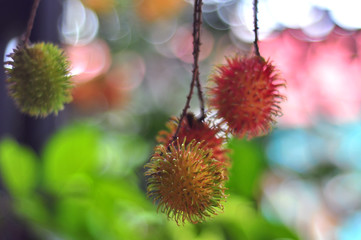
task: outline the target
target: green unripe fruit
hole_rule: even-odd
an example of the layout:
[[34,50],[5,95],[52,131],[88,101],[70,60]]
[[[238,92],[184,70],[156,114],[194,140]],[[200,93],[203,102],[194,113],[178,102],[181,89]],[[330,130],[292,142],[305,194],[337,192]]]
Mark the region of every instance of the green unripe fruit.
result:
[[6,72],[9,78],[7,79],[9,92],[10,96],[14,99],[21,111],[30,115],[40,117],[44,117],[52,113],[56,114],[63,109],[65,103],[69,103],[72,99],[70,90],[73,86],[70,80],[71,76],[69,70],[69,63],[62,51],[56,46],[49,43],[38,43],[33,45],[20,47],[16,48],[10,56],[13,60],[6,63],[12,67],[6,67]]

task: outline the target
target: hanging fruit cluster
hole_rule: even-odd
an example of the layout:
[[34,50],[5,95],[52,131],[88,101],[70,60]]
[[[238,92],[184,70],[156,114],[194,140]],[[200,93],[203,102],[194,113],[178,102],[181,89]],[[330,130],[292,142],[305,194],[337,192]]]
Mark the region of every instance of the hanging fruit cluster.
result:
[[[156,139],[158,143],[149,163],[145,165],[146,171],[148,196],[158,205],[158,210],[167,214],[169,219],[173,219],[179,224],[188,221],[192,223],[201,222],[222,210],[226,197],[225,190],[225,183],[228,179],[228,169],[231,165],[231,161],[227,155],[227,150],[224,145],[230,135],[240,138],[246,137],[249,139],[267,134],[275,123],[275,118],[281,115],[280,103],[286,98],[279,93],[279,88],[284,87],[285,83],[276,69],[269,60],[264,60],[259,54],[257,42],[257,27],[255,18],[255,56],[244,56],[236,55],[231,58],[227,58],[227,63],[216,67],[209,80],[212,86],[208,89],[209,101],[209,112],[215,112],[215,114],[207,114],[204,110],[204,106],[199,76],[198,63],[200,27],[201,23],[201,0],[195,0],[194,11],[194,54],[193,76],[190,89],[185,107],[179,119],[173,117],[165,126],[169,129],[160,131]],[[196,85],[201,104],[201,115],[198,119],[193,113],[187,112],[195,84]],[[257,11],[255,0],[255,16]]]
[[[255,54],[251,56],[244,56],[236,55],[227,59],[227,63],[216,67],[210,78],[211,86],[208,91],[209,99],[209,112],[205,111],[203,95],[199,78],[198,60],[200,48],[200,34],[202,15],[202,0],[195,0],[194,9],[193,40],[193,75],[190,89],[185,106],[179,118],[173,118],[166,124],[167,130],[160,131],[157,137],[158,143],[150,160],[145,166],[146,170],[148,196],[157,204],[160,211],[165,213],[178,224],[186,222],[197,223],[205,220],[223,209],[223,203],[226,199],[225,184],[228,179],[228,168],[232,165],[224,145],[230,135],[241,138],[245,137],[249,139],[267,134],[271,129],[276,117],[281,115],[280,102],[286,98],[279,93],[279,88],[284,87],[285,83],[280,77],[279,73],[269,60],[264,60],[259,53],[257,42],[257,0],[254,0],[255,48]],[[70,82],[69,65],[61,50],[51,44],[40,43],[32,45],[28,44],[36,10],[40,0],[35,0],[25,39],[11,55],[12,61],[7,62],[8,86],[10,94],[22,111],[31,115],[44,117],[51,113],[56,113],[63,108],[63,105],[71,100],[70,90],[72,86]],[[195,85],[197,87],[201,113],[199,118],[188,111]]]

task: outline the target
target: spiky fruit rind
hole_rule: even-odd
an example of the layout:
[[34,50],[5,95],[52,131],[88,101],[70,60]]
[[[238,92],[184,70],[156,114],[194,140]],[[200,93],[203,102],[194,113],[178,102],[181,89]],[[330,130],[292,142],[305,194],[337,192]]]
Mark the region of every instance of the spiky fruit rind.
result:
[[[228,150],[224,148],[225,139],[219,135],[220,129],[215,125],[212,126],[210,122],[202,121],[196,118],[193,113],[187,113],[186,118],[184,118],[182,125],[178,134],[179,141],[182,142],[185,140],[185,145],[189,144],[193,140],[201,143],[201,147],[211,149],[214,158],[220,163],[224,164],[225,167],[229,166],[230,162],[229,158],[227,154]],[[161,130],[158,134],[156,138],[157,142],[161,144],[168,145],[172,142],[174,135],[179,124],[179,119],[173,116],[166,124],[167,130]]]
[[9,67],[6,67],[6,72],[8,76],[7,82],[10,96],[14,99],[17,105],[21,111],[30,115],[40,117],[44,117],[52,113],[57,113],[64,108],[64,104],[72,100],[70,89],[73,87],[70,81],[69,63],[61,50],[56,46],[50,43],[38,43],[30,46],[21,46],[15,49],[11,55],[12,61],[8,62]]
[[244,57],[237,55],[232,58],[227,58],[227,63],[218,67],[216,72],[210,78],[215,86],[209,90],[209,103],[211,107],[217,111],[217,117],[227,124],[230,132],[236,136],[241,138],[245,136],[249,139],[267,134],[271,129],[276,117],[281,115],[280,103],[286,98],[279,93],[279,88],[285,86],[285,81],[280,78],[279,74],[274,65],[258,56]]
[[175,220],[177,224],[187,222],[196,223],[204,221],[208,217],[214,215],[223,210],[222,202],[226,200],[224,183],[226,179],[223,169],[212,156],[211,151],[200,147],[201,143],[193,141],[186,145],[184,141],[181,145],[177,140],[167,147],[161,144],[156,147],[153,155],[149,163],[144,166],[148,169],[145,174],[147,178],[147,187],[148,197],[152,198],[158,205],[158,210],[167,214],[168,218]]

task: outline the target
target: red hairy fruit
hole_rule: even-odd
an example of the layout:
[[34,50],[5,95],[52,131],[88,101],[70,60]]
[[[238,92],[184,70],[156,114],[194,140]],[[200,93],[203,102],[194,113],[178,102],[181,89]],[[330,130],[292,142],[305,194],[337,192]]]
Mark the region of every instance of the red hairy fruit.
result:
[[241,138],[245,136],[249,139],[267,134],[275,122],[275,117],[282,115],[279,104],[286,98],[279,93],[279,88],[285,86],[285,81],[279,77],[279,74],[275,67],[269,61],[265,61],[262,57],[255,56],[249,57],[244,57],[237,55],[232,58],[227,58],[227,63],[218,67],[216,72],[210,78],[214,85],[209,91],[210,98],[209,101],[210,106],[217,111],[217,116],[222,122],[227,124],[230,132],[236,136]]
[[152,198],[154,202],[158,204],[158,210],[168,215],[168,218],[175,220],[177,224],[187,222],[196,223],[204,221],[206,218],[216,214],[223,209],[222,202],[226,199],[224,186],[226,178],[224,175],[223,167],[217,163],[218,161],[214,159],[210,150],[202,148],[200,142],[192,141],[187,145],[185,139],[181,145],[178,140],[167,146],[161,144],[156,147],[150,162],[145,165],[146,170],[145,175],[147,178],[147,189],[148,197]]
[[[186,117],[183,121],[178,136],[179,141],[182,142],[185,140],[185,144],[189,144],[193,140],[198,142],[202,142],[201,145],[203,148],[212,149],[213,157],[225,166],[230,166],[229,159],[227,155],[227,150],[223,146],[224,138],[218,136],[219,128],[215,126],[211,126],[210,123],[205,122],[198,119],[191,113],[187,113]],[[157,142],[161,144],[168,145],[172,142],[175,133],[179,123],[179,121],[176,117],[172,117],[166,124],[167,130],[163,130],[159,132],[156,138]]]

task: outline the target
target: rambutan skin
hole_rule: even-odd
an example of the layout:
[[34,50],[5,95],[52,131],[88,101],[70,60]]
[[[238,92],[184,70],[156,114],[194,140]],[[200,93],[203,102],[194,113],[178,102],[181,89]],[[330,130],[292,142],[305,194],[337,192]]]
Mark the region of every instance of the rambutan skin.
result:
[[158,204],[158,210],[168,215],[168,218],[175,220],[177,224],[187,222],[196,223],[204,221],[206,218],[216,214],[223,209],[222,203],[226,197],[224,192],[225,188],[224,186],[226,178],[223,169],[212,156],[212,152],[208,149],[204,149],[199,146],[202,144],[193,140],[189,144],[185,144],[185,140],[181,145],[178,140],[168,146],[161,144],[156,147],[153,155],[149,163],[145,165],[146,170],[145,175],[147,178],[147,187],[148,197],[152,198],[154,202]]
[[[205,121],[202,121],[196,118],[193,113],[187,113],[186,117],[183,121],[178,136],[179,141],[182,142],[185,140],[185,145],[189,144],[192,140],[196,140],[198,142],[202,142],[201,147],[207,148],[212,150],[213,156],[216,159],[225,166],[229,166],[230,162],[229,158],[227,154],[228,150],[223,147],[225,139],[218,134],[220,130],[217,126],[211,126],[211,124]],[[168,145],[173,141],[173,137],[175,133],[179,123],[179,121],[176,117],[172,117],[166,124],[167,130],[161,130],[158,134],[156,138],[157,142],[161,144]]]
[[285,81],[281,79],[277,70],[269,61],[265,61],[262,57],[255,56],[249,57],[244,57],[237,55],[232,58],[227,58],[227,63],[218,67],[216,72],[209,79],[215,86],[209,90],[209,106],[217,111],[217,116],[222,122],[227,124],[230,132],[236,136],[241,138],[245,136],[249,139],[267,134],[271,129],[276,117],[282,115],[279,104],[286,98],[279,93],[279,88],[285,86]]
[[61,50],[56,46],[50,43],[38,43],[29,46],[27,45],[17,47],[11,55],[12,61],[8,62],[9,67],[6,67],[6,72],[8,76],[7,82],[10,96],[15,100],[15,102],[22,112],[26,113],[32,116],[44,117],[52,113],[56,113],[64,108],[64,103],[69,103],[72,99],[70,90],[73,86],[70,79],[69,63]]

